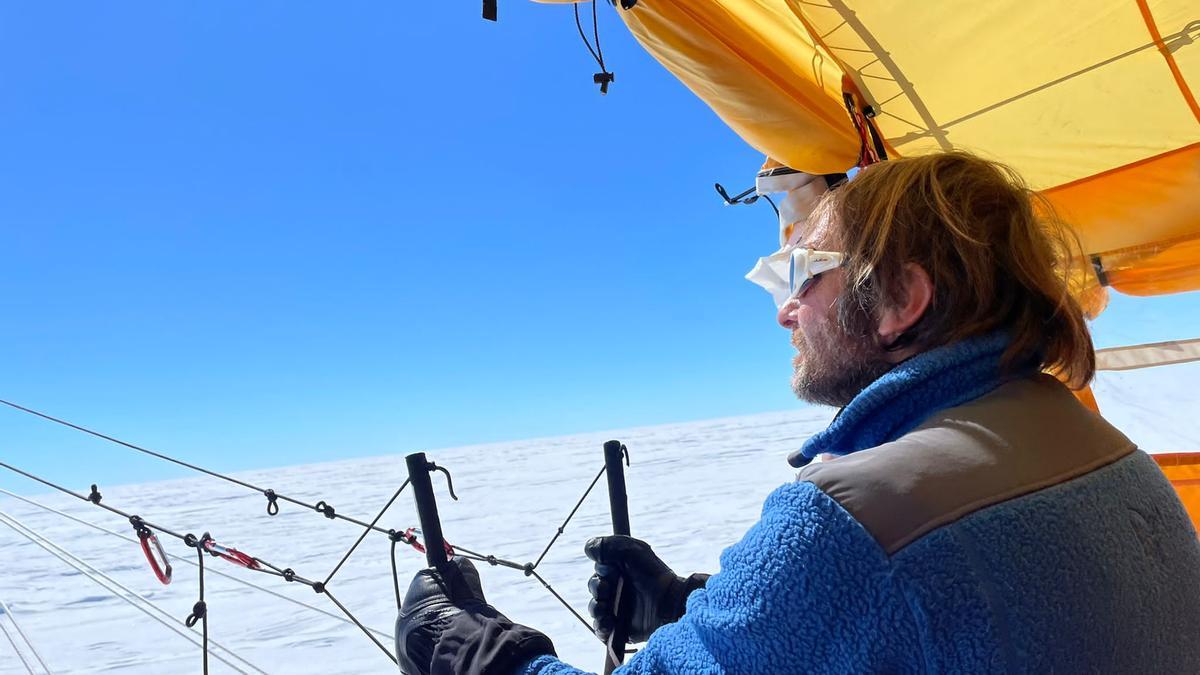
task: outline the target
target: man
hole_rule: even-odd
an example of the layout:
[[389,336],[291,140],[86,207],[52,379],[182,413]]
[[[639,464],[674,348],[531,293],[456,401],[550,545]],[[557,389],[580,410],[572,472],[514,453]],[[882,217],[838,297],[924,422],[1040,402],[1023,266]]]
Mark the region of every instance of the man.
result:
[[[828,194],[780,254],[789,264],[789,288],[777,317],[797,348],[792,386],[801,399],[843,408],[833,422],[789,458],[800,475],[768,496],[759,523],[722,555],[718,574],[677,577],[643,542],[618,536],[593,539],[585,549],[598,569],[590,584],[598,633],[611,632],[614,588],[621,577],[637,591],[631,639],[649,641],[621,670],[630,673],[1200,672],[1200,544],[1181,504],[1151,458],[1110,425],[1078,403],[1066,386],[1085,386],[1095,371],[1091,340],[1079,306],[1067,292],[1074,237],[1035,210],[1035,196],[1008,170],[964,153],[950,153],[878,163]],[[470,562],[456,561],[440,571],[418,574],[396,628],[402,667],[408,673],[486,672],[550,675],[580,672],[554,658],[549,639],[532,629],[512,624],[486,603]]]

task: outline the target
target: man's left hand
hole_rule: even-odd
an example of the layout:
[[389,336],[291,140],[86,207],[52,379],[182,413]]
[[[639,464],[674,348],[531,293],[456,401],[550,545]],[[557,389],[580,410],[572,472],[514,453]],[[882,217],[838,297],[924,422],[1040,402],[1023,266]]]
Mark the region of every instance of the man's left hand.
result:
[[427,569],[417,573],[409,587],[396,623],[396,649],[402,672],[408,675],[443,675],[467,673],[474,675],[508,675],[536,656],[556,653],[549,638],[534,629],[514,623],[486,602],[477,571],[471,561],[457,556],[439,569]]

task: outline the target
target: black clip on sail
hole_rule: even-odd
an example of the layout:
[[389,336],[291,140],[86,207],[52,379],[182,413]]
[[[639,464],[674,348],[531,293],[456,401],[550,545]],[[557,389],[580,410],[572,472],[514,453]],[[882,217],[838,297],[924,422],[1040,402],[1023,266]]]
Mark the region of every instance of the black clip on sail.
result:
[[436,470],[436,465],[426,459],[425,453],[418,452],[406,456],[406,462],[424,542],[424,550],[429,567],[439,569],[448,563],[448,552],[443,535],[435,497],[430,476],[431,471]]
[[[604,443],[605,469],[609,494],[610,510],[614,534],[627,536],[631,535],[626,485],[622,459],[627,466],[629,462],[628,450],[625,445],[615,439]],[[609,675],[622,664],[626,654],[625,646],[629,636],[629,627],[633,605],[633,589],[624,587],[623,578],[618,581],[616,592],[617,601],[614,611],[616,615],[615,625],[606,644],[605,666],[604,673]]]

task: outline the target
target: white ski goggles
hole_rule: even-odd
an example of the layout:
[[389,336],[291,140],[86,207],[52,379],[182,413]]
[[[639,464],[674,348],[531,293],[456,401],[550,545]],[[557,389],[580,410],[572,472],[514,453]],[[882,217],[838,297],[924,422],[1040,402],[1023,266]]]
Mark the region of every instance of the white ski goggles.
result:
[[754,267],[745,278],[768,291],[772,296],[777,308],[781,308],[790,298],[804,293],[821,274],[831,271],[841,266],[845,259],[844,254],[839,252],[819,251],[807,248],[793,247],[781,249],[773,254],[759,259]]

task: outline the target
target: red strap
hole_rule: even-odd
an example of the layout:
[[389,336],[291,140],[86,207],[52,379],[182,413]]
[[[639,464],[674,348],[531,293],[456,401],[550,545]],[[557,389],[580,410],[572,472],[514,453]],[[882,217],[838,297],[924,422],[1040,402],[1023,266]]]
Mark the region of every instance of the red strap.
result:
[[205,538],[202,543],[205,549],[209,551],[215,555],[240,566],[254,570],[261,570],[260,564],[251,556],[232,548],[222,546],[218,544],[210,538]]
[[[407,543],[420,553],[426,553],[426,548],[416,537],[417,528],[411,527],[404,532],[404,537]],[[455,553],[454,549],[447,541],[443,540],[445,551],[448,557],[453,557]]]

